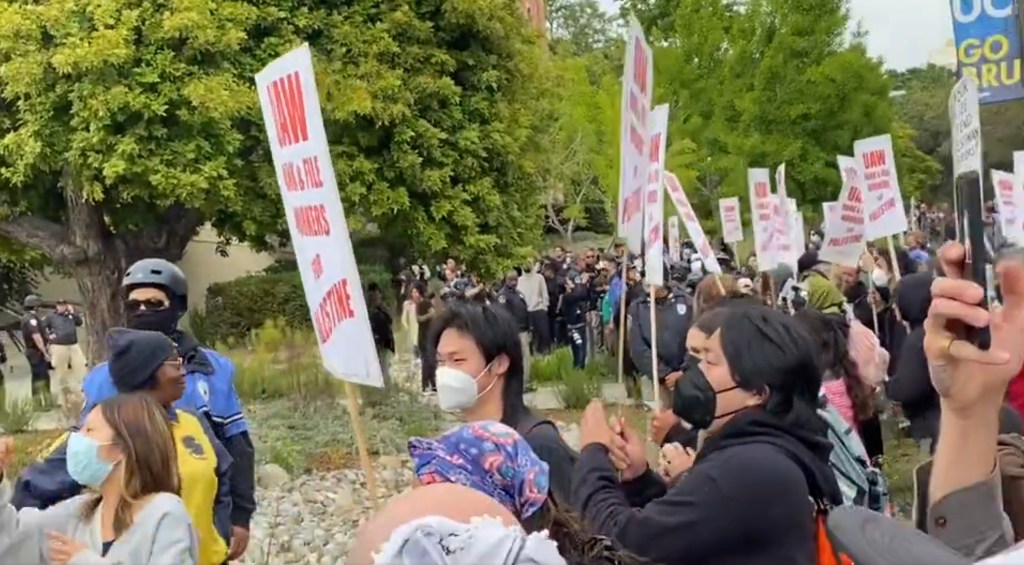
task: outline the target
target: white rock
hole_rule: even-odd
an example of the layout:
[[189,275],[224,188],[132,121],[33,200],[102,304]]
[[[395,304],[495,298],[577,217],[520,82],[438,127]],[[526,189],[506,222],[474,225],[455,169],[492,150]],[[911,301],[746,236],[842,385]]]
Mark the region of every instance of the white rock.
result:
[[257,482],[260,487],[269,489],[278,488],[282,486],[290,480],[289,474],[282,468],[275,464],[266,464],[261,466],[257,473]]

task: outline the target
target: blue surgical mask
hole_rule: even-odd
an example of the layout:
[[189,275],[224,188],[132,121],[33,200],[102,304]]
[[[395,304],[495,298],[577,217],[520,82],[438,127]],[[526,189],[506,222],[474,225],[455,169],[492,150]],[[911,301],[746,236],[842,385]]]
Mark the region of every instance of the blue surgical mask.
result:
[[101,459],[99,452],[102,445],[108,445],[99,442],[79,432],[71,432],[68,438],[66,452],[66,466],[70,477],[80,484],[92,488],[99,488],[109,475],[115,464]]

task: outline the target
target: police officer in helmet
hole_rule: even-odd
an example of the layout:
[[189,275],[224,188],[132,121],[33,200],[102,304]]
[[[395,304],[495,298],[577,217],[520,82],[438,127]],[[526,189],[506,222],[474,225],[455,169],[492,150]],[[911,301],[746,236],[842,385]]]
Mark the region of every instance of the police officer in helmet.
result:
[[43,322],[37,311],[42,302],[39,296],[31,294],[26,296],[23,303],[25,314],[21,321],[21,328],[22,336],[25,346],[25,355],[31,370],[31,385],[33,398],[38,402],[45,404],[49,401],[50,369],[50,359],[48,347],[48,337],[43,327]]
[[[175,343],[181,355],[186,375],[185,393],[174,404],[175,408],[201,414],[208,419],[215,435],[233,459],[229,479],[232,503],[231,521],[232,527],[229,560],[239,559],[247,546],[250,520],[255,509],[254,488],[254,450],[241,404],[233,384],[234,365],[226,356],[201,346],[195,338],[179,329],[178,324],[188,307],[188,284],[184,274],[174,263],[158,258],[147,258],[132,264],[126,271],[121,284],[128,328],[164,333]],[[83,419],[99,402],[118,394],[110,373],[109,364],[105,362],[94,367],[84,380],[83,389],[85,400],[82,415]],[[57,501],[48,501],[45,496],[37,496],[39,506],[47,506]]]

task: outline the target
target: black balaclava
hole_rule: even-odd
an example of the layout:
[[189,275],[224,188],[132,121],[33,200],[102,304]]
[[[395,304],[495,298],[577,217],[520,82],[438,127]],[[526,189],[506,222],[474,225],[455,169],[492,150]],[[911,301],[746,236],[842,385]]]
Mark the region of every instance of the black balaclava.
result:
[[176,335],[178,322],[185,312],[186,305],[180,303],[181,299],[172,294],[169,289],[155,286],[166,294],[169,301],[169,307],[159,310],[140,310],[128,313],[127,323],[128,329],[157,332],[169,336]]

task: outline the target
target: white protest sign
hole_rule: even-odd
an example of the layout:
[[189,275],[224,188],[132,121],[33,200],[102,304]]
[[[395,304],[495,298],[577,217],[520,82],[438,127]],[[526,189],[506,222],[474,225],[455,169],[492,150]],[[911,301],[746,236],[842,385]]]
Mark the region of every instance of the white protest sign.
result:
[[[838,202],[832,201],[834,202],[822,202],[823,212],[823,222],[825,231],[827,231],[829,225],[838,215],[841,210],[841,208]],[[845,182],[845,178],[842,174],[841,176]]]
[[743,240],[743,229],[742,224],[740,202],[738,197],[720,198],[718,202],[723,239],[724,243],[735,243]]
[[646,239],[645,246],[645,281],[653,285],[664,285],[664,216],[663,179],[668,116],[668,104],[663,104],[654,108],[650,115],[649,131],[651,135],[649,144],[650,156],[648,179],[645,191],[643,233]]
[[952,136],[952,146],[953,168],[954,178],[965,172],[974,171],[981,175],[982,167],[982,144],[978,90],[977,82],[969,74],[965,74],[954,86],[949,97],[948,107]]
[[765,168],[749,168],[748,173],[748,185],[752,214],[752,224],[754,235],[755,253],[759,271],[773,270],[777,264],[772,242],[774,211],[774,205],[775,201],[772,195],[770,185],[770,171]]
[[680,182],[673,173],[665,171],[665,187],[674,205],[679,216],[682,220],[690,239],[698,253],[704,265],[708,272],[721,274],[722,270],[717,258],[695,213],[691,206]]
[[679,218],[673,215],[667,219],[668,237],[669,253],[670,261],[674,264],[680,262],[682,258],[681,251],[681,246],[679,224]]
[[789,221],[790,225],[789,232],[796,257],[794,264],[806,249],[806,234],[804,230],[804,221],[802,213],[799,210],[795,198],[788,198],[788,203]]
[[773,208],[774,214],[772,239],[774,247],[774,253],[778,262],[790,265],[795,269],[799,253],[795,252],[790,230],[791,226],[789,203],[786,187],[785,162],[777,168],[775,173],[776,193]]
[[[1024,151],[1013,151],[1014,177],[1014,190],[1016,205],[1018,212],[1018,219],[1020,222],[1019,228],[1024,240]],[[1023,242],[1017,245],[1024,245]]]
[[649,125],[653,85],[653,55],[638,21],[631,15],[625,54],[624,70],[622,80],[620,151],[620,179],[617,224],[617,236],[625,239],[630,252],[640,254],[644,237],[643,228],[644,218],[643,201],[648,182],[648,161]]
[[907,231],[908,226],[897,175],[891,135],[887,134],[855,141],[854,151],[862,176],[865,219],[865,238],[874,239],[890,236]]
[[272,62],[255,76],[255,80],[293,247],[324,366],[336,378],[359,384],[382,387],[383,379],[344,212],[339,194],[321,114],[311,55],[308,45],[303,45]]
[[1003,236],[1006,240],[1019,246],[1022,242],[1021,211],[1018,205],[1020,199],[1016,190],[1014,174],[992,169],[990,173],[999,219],[1000,228]]
[[857,267],[866,244],[865,237],[864,200],[863,179],[859,161],[851,157],[839,156],[837,159],[843,181],[843,187],[837,202],[841,211],[829,220],[823,239],[822,248],[818,255],[821,260],[842,266]]

